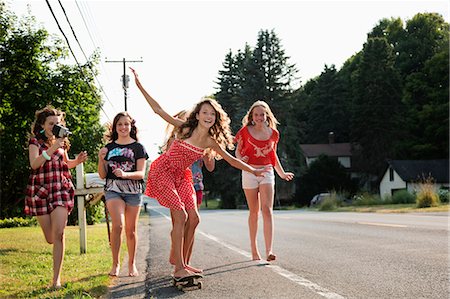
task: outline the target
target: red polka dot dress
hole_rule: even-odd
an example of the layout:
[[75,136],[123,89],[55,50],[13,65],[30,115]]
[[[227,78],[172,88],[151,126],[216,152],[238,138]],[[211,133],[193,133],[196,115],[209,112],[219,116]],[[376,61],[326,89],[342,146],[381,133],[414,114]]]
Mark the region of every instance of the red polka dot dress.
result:
[[189,175],[191,170],[187,171],[189,166],[195,161],[202,157],[204,150],[179,139],[175,139],[169,150],[161,155],[151,164],[148,176],[145,194],[150,197],[157,199],[162,206],[175,210],[187,210],[196,208],[196,196],[192,181],[192,175]]

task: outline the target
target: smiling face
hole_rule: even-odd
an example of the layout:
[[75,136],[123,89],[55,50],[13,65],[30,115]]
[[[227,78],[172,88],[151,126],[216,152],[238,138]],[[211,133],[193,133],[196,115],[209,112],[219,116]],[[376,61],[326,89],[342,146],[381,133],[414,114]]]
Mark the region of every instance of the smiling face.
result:
[[254,120],[255,125],[261,125],[266,124],[267,118],[267,114],[265,108],[261,106],[257,106],[255,107],[254,107],[252,112],[251,114],[253,122]]
[[49,138],[53,136],[53,132],[52,132],[54,125],[60,123],[61,121],[61,116],[55,116],[51,115],[53,116],[48,116],[45,120],[44,124],[42,126],[43,130],[44,128],[45,133],[44,133],[47,138]]
[[201,107],[199,111],[196,115],[196,119],[198,120],[199,125],[209,128],[213,126],[215,124],[216,118],[216,112],[214,108],[208,103],[204,103]]
[[118,120],[116,124],[115,129],[118,135],[118,137],[128,137],[130,134],[132,125],[131,122],[130,118],[127,116],[121,116]]

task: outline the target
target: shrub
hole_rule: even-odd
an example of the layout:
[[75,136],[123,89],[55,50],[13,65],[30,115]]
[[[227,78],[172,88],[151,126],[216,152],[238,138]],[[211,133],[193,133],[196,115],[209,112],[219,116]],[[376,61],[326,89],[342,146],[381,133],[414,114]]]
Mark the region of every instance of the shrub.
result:
[[[102,220],[105,219],[105,211],[104,213],[105,206],[102,200],[100,200],[95,204],[91,205],[90,203],[86,204],[86,222],[88,225],[92,225],[97,223],[101,223]],[[74,208],[68,218],[68,225],[78,225],[78,207],[77,200],[75,197],[75,204]]]
[[364,194],[359,194],[354,196],[353,199],[353,205],[361,206],[366,205],[380,205],[385,204],[384,200],[378,195],[375,195],[367,193],[362,193]]
[[332,192],[331,195],[324,197],[324,198],[320,204],[319,209],[321,211],[331,211],[336,209],[338,205],[338,201],[337,196],[335,192]]
[[406,190],[401,190],[399,191],[394,193],[391,200],[392,204],[404,204],[415,203],[416,201],[416,200],[415,196]]
[[438,192],[439,199],[441,203],[449,203],[449,200],[450,194],[449,190],[443,189],[439,189]]
[[417,194],[416,202],[416,206],[419,208],[431,207],[438,206],[440,203],[439,197],[437,193],[436,193],[434,189],[434,185],[429,182],[425,182],[421,184],[420,183],[419,191]]
[[37,225],[37,220],[35,217],[31,218],[13,217],[15,218],[8,218],[1,220],[0,221],[0,228],[24,227],[35,226]]

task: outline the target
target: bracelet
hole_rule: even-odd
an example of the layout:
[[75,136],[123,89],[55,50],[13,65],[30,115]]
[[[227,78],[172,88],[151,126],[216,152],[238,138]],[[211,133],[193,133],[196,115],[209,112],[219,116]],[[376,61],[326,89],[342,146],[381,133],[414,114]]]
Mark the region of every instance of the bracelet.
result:
[[52,158],[46,153],[48,152],[44,151],[42,152],[42,156],[43,156],[45,160],[49,160]]

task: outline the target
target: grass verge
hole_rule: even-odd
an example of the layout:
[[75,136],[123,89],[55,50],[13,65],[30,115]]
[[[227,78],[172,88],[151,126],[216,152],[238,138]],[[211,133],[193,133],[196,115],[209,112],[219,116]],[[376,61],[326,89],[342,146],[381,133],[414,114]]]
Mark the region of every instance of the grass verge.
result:
[[435,207],[423,208],[417,208],[416,204],[392,204],[390,205],[382,205],[360,206],[355,206],[339,207],[333,211],[340,212],[364,212],[387,213],[409,213],[413,212],[415,213],[438,212],[450,212],[450,206],[447,204],[443,204],[439,206]]
[[[107,275],[111,265],[111,255],[108,240],[106,223],[87,226],[87,253],[80,255],[79,226],[70,226],[66,228],[66,247],[61,278],[63,286],[61,290],[52,290],[48,288],[52,277],[52,245],[46,243],[40,227],[25,227],[0,229],[0,298],[97,298],[107,293],[108,287],[113,280]],[[127,247],[122,246],[122,257]]]

